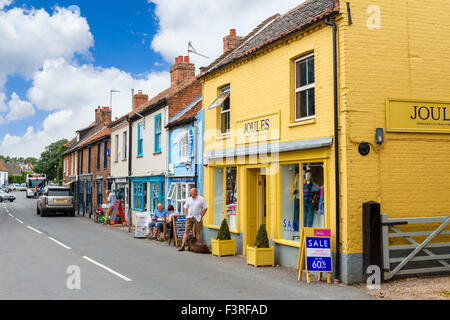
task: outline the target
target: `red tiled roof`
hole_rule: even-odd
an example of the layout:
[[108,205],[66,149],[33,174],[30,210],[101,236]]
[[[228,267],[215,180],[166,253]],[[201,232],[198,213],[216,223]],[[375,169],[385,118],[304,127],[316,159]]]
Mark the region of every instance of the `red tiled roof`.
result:
[[340,5],[338,0],[307,0],[295,8],[282,15],[276,15],[271,17],[262,23],[242,40],[241,44],[235,49],[230,52],[223,55],[209,66],[201,76],[203,76],[235,61],[242,59],[252,53],[289,35],[299,31],[324,18],[339,12]]
[[107,127],[105,127],[101,129],[101,130],[91,137],[79,144],[77,147],[78,148],[89,145],[90,144],[105,137],[106,137],[110,136],[111,132],[111,130]]
[[175,126],[180,123],[193,119],[197,116],[197,115],[202,109],[202,100],[201,100],[191,108],[188,110],[181,116],[174,121],[170,122],[167,126],[170,127]]
[[0,171],[7,172],[8,172],[8,170],[6,166],[6,164],[3,159],[0,159]]

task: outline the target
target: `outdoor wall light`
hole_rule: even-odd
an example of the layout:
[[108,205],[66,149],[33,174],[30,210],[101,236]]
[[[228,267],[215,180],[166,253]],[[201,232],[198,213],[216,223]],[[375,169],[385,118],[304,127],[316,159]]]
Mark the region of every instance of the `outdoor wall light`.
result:
[[376,143],[380,145],[384,143],[384,132],[382,128],[377,128],[376,131]]
[[189,170],[191,166],[191,163],[190,162],[186,162],[185,166],[187,170]]

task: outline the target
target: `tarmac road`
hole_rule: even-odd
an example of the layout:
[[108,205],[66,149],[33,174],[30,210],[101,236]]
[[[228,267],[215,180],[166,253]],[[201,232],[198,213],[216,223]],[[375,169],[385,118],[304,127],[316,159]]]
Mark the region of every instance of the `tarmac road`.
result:
[[[96,224],[88,218],[76,217],[54,216],[43,218],[36,214],[36,200],[27,200],[24,193],[16,193],[17,199],[15,203],[0,203],[0,299],[5,300],[19,299],[58,300],[109,300],[113,299],[154,300],[267,300],[350,299],[371,299],[370,295],[361,290],[349,286],[331,285],[315,282],[309,285],[297,281],[297,273],[287,268],[256,268],[247,266],[243,257],[226,257],[220,258],[188,252],[178,252],[175,247],[153,241],[135,239],[129,233],[109,227]],[[73,265],[80,271],[81,290],[68,290],[67,281],[73,279],[73,274],[67,271]]]

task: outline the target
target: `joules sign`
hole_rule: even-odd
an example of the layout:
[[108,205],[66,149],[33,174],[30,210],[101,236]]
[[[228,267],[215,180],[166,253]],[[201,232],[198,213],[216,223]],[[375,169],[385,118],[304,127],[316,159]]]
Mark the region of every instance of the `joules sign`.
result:
[[427,101],[403,100],[388,99],[386,112],[387,118],[387,132],[401,132],[446,133],[450,133],[450,103]]
[[280,136],[279,127],[280,129],[280,117],[279,113],[275,113],[260,117],[248,119],[241,120],[237,121],[237,126],[238,144],[261,142],[262,141],[278,140]]

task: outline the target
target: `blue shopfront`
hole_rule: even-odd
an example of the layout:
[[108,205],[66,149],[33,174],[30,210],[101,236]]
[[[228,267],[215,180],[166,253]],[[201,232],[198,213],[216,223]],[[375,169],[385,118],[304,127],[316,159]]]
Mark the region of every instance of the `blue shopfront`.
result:
[[131,178],[132,186],[132,207],[134,211],[141,212],[153,212],[156,210],[158,203],[162,203],[166,207],[165,194],[165,184],[166,180],[165,176],[150,176],[146,177],[141,177]]

